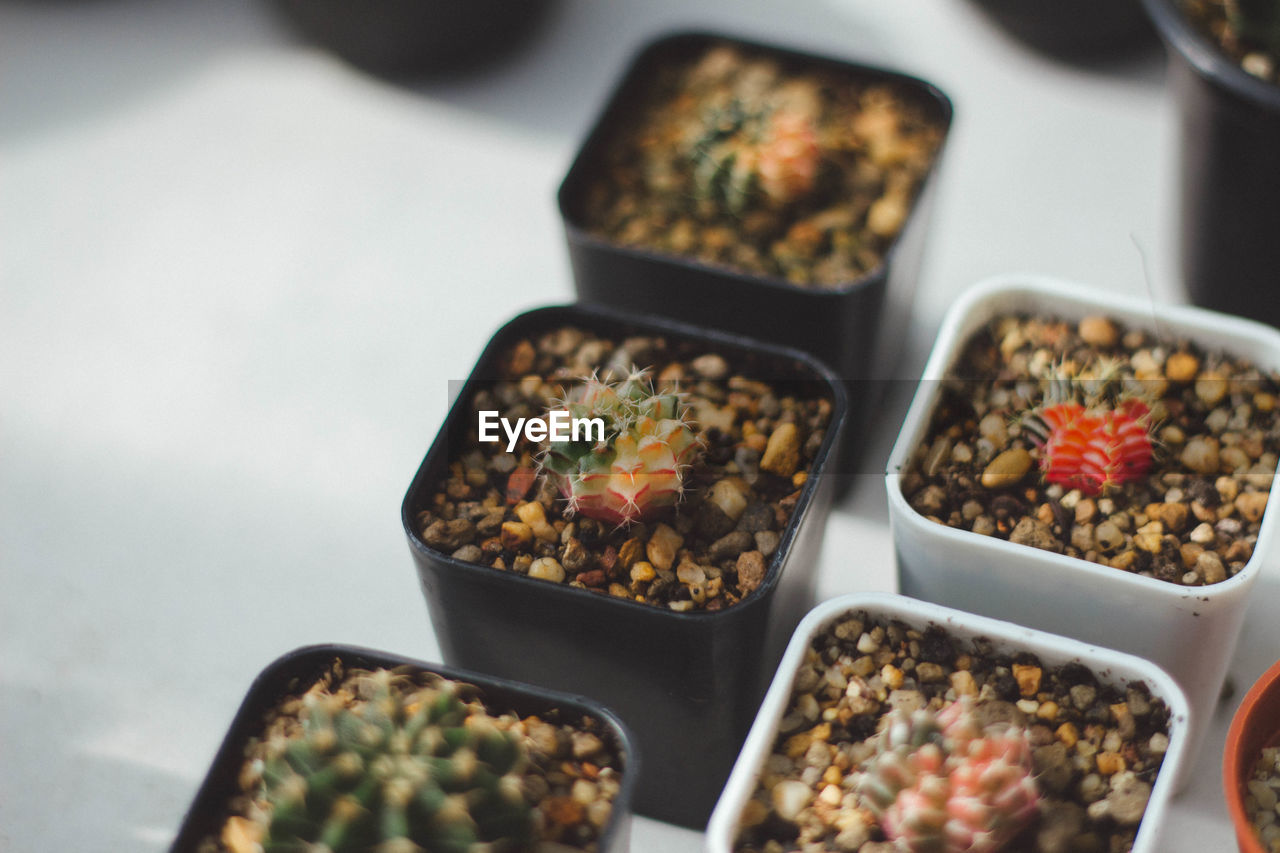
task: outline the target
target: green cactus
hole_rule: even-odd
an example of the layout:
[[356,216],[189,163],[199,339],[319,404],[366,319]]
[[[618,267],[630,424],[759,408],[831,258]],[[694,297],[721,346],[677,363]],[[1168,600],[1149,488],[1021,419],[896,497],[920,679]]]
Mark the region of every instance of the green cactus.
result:
[[753,109],[736,97],[726,103],[709,107],[705,114],[701,133],[693,141],[688,154],[692,168],[692,180],[695,197],[713,201],[735,215],[742,213],[753,199],[763,196],[781,204],[793,202],[813,190],[821,156],[812,120],[799,111],[762,105]]
[[552,411],[567,411],[571,419],[598,419],[604,430],[589,437],[579,436],[577,440],[550,440],[539,460],[541,471],[568,502],[568,512],[623,526],[652,516],[657,510],[677,504],[683,498],[685,477],[702,444],[688,423],[688,411],[678,394],[656,394],[646,371],[634,370],[622,381],[613,385],[593,376],[552,407]]
[[893,712],[879,738],[879,750],[863,776],[859,791],[879,819],[887,837],[909,853],[995,853],[1016,837],[1037,813],[1038,791],[1033,772],[1030,743],[1025,731],[1009,726],[980,727],[967,700],[961,700],[935,714],[924,708],[910,715],[900,711]]
[[378,851],[382,853],[511,853],[528,849],[533,837],[533,815],[523,793],[522,773],[527,759],[516,735],[498,728],[485,712],[463,702],[447,680],[423,688],[388,670],[354,674],[360,698],[314,690],[305,695],[297,731],[274,732],[263,744],[257,800],[266,805],[256,813],[257,832],[263,853]]
[[1253,44],[1275,56],[1280,58],[1280,0],[1226,0],[1227,15],[1232,29],[1239,39],[1248,44]]

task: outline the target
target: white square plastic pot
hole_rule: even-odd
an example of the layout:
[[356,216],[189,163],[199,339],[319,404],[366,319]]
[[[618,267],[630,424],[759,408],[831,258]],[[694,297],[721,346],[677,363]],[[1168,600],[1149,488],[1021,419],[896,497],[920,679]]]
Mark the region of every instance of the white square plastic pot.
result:
[[742,811],[757,787],[760,772],[777,739],[779,725],[787,709],[797,673],[807,650],[816,638],[846,616],[862,611],[872,616],[895,620],[921,631],[936,625],[960,640],[988,639],[997,653],[1031,652],[1047,667],[1076,662],[1088,667],[1101,683],[1121,685],[1143,681],[1154,697],[1163,700],[1170,712],[1169,745],[1136,837],[1132,853],[1154,853],[1160,849],[1160,836],[1177,778],[1182,775],[1188,759],[1188,706],[1185,694],[1167,674],[1148,661],[1059,636],[888,593],[856,593],[829,600],[811,611],[796,629],[708,825],[705,846],[706,853],[731,853]]
[[968,291],[946,315],[919,386],[888,463],[886,482],[900,591],[905,595],[1079,639],[1146,658],[1164,668],[1186,691],[1190,704],[1190,752],[1195,756],[1212,716],[1240,633],[1251,589],[1265,563],[1274,561],[1278,513],[1274,501],[1267,504],[1254,554],[1238,575],[1216,584],[1188,587],[929,521],[910,506],[901,491],[901,473],[926,432],[944,377],[970,336],[993,317],[1014,312],[1041,313],[1071,320],[1102,313],[1131,326],[1157,332],[1161,337],[1187,339],[1208,350],[1222,350],[1250,360],[1262,371],[1280,370],[1280,332],[1262,324],[1191,307],[1168,306],[1091,290],[1069,282],[1027,275],[1010,275],[987,280]]

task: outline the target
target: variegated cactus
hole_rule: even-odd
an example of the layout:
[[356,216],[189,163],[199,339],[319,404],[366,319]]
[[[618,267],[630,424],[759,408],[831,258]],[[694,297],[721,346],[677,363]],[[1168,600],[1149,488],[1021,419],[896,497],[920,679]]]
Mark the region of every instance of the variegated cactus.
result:
[[703,445],[689,424],[688,411],[678,394],[656,394],[646,372],[636,370],[616,385],[593,377],[569,393],[555,409],[566,410],[572,420],[598,419],[604,430],[590,437],[548,442],[539,460],[542,472],[566,501],[568,510],[610,524],[625,525],[652,517],[657,510],[677,504],[684,496],[686,475]]
[[879,749],[864,775],[859,790],[878,818],[887,837],[909,853],[996,853],[1016,837],[1036,814],[1039,794],[1033,773],[1030,742],[1024,730],[1007,725],[980,727],[967,700],[961,700],[935,714],[923,708],[910,715],[894,710],[879,737]]

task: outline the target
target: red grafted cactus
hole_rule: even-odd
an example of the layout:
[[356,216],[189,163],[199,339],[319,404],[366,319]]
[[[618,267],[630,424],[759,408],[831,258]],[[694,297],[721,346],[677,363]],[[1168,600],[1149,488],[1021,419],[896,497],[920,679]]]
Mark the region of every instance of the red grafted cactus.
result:
[[879,737],[879,750],[866,769],[859,790],[878,818],[887,838],[910,853],[995,853],[1019,835],[1036,814],[1039,794],[1033,771],[1030,744],[1025,730],[1001,723],[983,728],[974,716],[969,700],[960,700],[935,713],[923,708],[909,715],[901,711],[893,711]]

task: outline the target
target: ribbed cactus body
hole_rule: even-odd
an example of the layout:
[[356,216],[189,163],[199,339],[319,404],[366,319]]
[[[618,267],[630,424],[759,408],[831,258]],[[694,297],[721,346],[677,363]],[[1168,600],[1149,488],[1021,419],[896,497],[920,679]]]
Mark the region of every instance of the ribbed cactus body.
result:
[[686,421],[686,410],[677,394],[655,394],[646,374],[637,370],[620,383],[610,384],[593,377],[569,395],[560,407],[574,419],[599,419],[603,424],[603,436],[549,442],[539,462],[544,473],[567,502],[569,511],[611,524],[626,525],[652,516],[657,510],[674,505],[683,497],[685,476],[702,445]]
[[977,723],[966,700],[949,705],[936,715],[924,709],[909,715],[895,710],[880,737],[879,751],[864,776],[860,790],[879,819],[887,837],[912,853],[994,853],[1019,834],[1035,815],[1039,795],[1032,768],[1031,749],[1026,733],[1015,727],[999,725],[982,729]]
[[736,99],[707,113],[704,132],[692,145],[693,183],[696,197],[713,200],[735,214],[742,212],[759,193],[780,204],[792,203],[810,192],[814,187],[821,159],[813,120],[801,111],[784,108],[749,107]]
[[494,853],[525,850],[532,841],[533,813],[524,796],[521,775],[525,762],[524,750],[514,734],[498,729],[487,715],[467,706],[446,684],[428,687],[396,685],[393,673],[383,670],[367,675],[365,700],[315,691],[306,695],[299,730],[275,735],[264,743],[259,798],[264,804],[260,842],[265,853],[309,853],[377,850],[381,853]]

